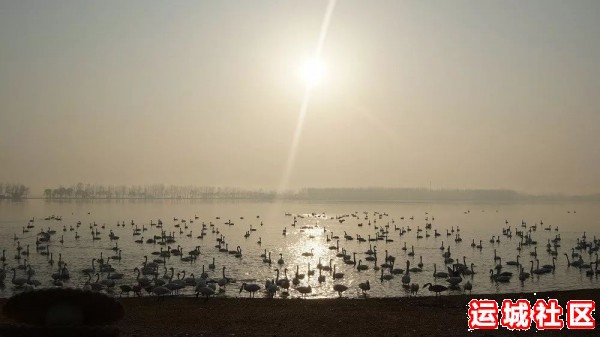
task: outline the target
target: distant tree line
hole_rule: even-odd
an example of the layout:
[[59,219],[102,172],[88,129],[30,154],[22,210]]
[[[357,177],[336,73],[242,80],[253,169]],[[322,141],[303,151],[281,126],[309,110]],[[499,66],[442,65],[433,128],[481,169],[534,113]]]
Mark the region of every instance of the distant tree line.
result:
[[237,188],[217,187],[205,187],[156,184],[150,185],[107,185],[78,183],[68,187],[62,186],[55,188],[48,188],[44,190],[43,196],[47,199],[116,199],[128,198],[151,199],[163,198],[190,199],[270,199],[275,198],[275,192],[259,190],[246,190]]
[[[154,184],[148,185],[115,185],[85,184],[80,182],[67,187],[63,186],[44,189],[43,197],[47,199],[244,199],[267,200],[279,199],[290,200],[341,201],[488,201],[492,202],[501,201],[511,202],[528,201],[600,201],[600,194],[576,196],[558,195],[533,195],[520,193],[511,190],[493,189],[446,189],[370,187],[360,188],[304,188],[299,190],[282,193],[260,189],[254,190],[226,187]],[[23,185],[13,184],[2,184],[0,188],[0,198],[24,198],[28,196],[29,189]]]
[[16,183],[0,183],[0,199],[21,199],[26,198],[29,194],[29,187],[22,184]]
[[184,199],[262,199],[269,200],[277,198],[289,200],[351,201],[393,201],[397,200],[410,201],[419,201],[434,200],[443,201],[462,200],[485,201],[516,201],[528,199],[532,197],[509,190],[433,190],[422,188],[380,188],[376,187],[360,188],[309,188],[278,194],[274,191],[254,190],[246,190],[238,188],[214,187],[207,186],[201,187],[189,185],[185,186],[157,184],[147,185],[106,185],[78,183],[68,187],[60,186],[55,189],[44,189],[44,197],[48,199],[123,199],[127,198],[142,199],[157,199],[161,198]]
[[564,195],[560,194],[540,195],[536,195],[520,193],[512,190],[494,189],[438,189],[416,188],[391,188],[367,187],[365,188],[306,188],[299,191],[295,194],[291,195],[292,198],[301,200],[362,201],[474,201],[505,202],[532,201],[542,202],[547,201],[569,201],[573,202],[582,201],[600,201],[600,193],[585,195]]
[[300,199],[316,200],[367,201],[391,201],[395,200],[416,201],[436,200],[441,201],[464,200],[495,201],[511,201],[522,200],[528,196],[510,190],[478,189],[467,189],[463,190],[455,189],[446,189],[434,190],[423,188],[387,188],[370,187],[366,188],[307,188],[300,190],[296,197]]

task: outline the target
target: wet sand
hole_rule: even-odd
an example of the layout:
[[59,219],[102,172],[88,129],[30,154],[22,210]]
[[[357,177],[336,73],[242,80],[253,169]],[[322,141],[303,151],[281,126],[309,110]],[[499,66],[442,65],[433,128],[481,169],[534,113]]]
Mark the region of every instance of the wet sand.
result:
[[[536,331],[534,327],[527,331],[510,331],[503,327],[493,331],[468,331],[467,320],[467,305],[470,299],[494,299],[500,302],[504,299],[528,298],[533,305],[536,299],[556,298],[566,310],[566,301],[573,299],[590,299],[600,304],[600,289],[582,290],[528,294],[477,295],[403,298],[329,299],[320,299],[212,298],[207,301],[203,299],[175,297],[157,299],[152,297],[120,299],[125,309],[125,318],[117,324],[123,336],[323,336],[523,336],[527,335],[546,336],[586,336],[599,335],[599,328],[594,331],[586,330]],[[0,322],[7,322],[6,316],[1,315]],[[598,319],[597,311],[592,317]]]

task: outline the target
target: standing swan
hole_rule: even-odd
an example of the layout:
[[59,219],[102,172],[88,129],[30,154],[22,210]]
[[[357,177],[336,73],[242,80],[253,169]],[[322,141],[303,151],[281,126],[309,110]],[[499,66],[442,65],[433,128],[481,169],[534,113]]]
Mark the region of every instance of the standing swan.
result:
[[409,285],[411,280],[409,268],[410,263],[407,259],[407,267],[405,273],[402,277],[402,283],[405,287]]
[[240,289],[240,293],[244,290],[245,290],[250,293],[249,294],[251,298],[254,297],[255,292],[261,289],[261,287],[257,284],[253,284],[255,283],[248,284],[244,282],[241,286]]
[[[440,285],[433,285],[430,283],[426,283],[423,287],[423,288],[427,288],[429,291],[434,292],[436,297],[442,292],[448,290],[448,288],[444,286]],[[427,287],[428,286],[430,287]]]
[[295,289],[299,292],[300,292],[302,297],[304,297],[308,294],[312,293],[312,288],[309,284],[308,286],[300,286]]
[[418,292],[419,288],[419,285],[416,283],[412,283],[410,286],[410,290],[411,296],[416,296]]
[[366,296],[366,292],[369,290],[370,290],[370,284],[368,280],[367,281],[358,285],[362,292],[362,294]]
[[338,292],[340,299],[342,296],[342,292],[346,291],[348,288],[347,286],[340,284],[335,284],[333,287],[334,291]]
[[218,280],[217,284],[218,283],[220,287],[223,287],[231,281],[229,277],[228,279],[225,275],[225,271],[226,267],[224,265],[222,268],[222,278]]

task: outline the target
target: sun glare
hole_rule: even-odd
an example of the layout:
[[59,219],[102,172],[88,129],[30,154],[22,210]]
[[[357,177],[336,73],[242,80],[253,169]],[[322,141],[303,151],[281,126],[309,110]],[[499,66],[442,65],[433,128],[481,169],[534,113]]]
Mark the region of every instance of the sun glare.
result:
[[301,71],[302,77],[309,87],[312,87],[318,84],[323,80],[325,73],[325,68],[323,63],[316,59],[308,59],[303,65]]

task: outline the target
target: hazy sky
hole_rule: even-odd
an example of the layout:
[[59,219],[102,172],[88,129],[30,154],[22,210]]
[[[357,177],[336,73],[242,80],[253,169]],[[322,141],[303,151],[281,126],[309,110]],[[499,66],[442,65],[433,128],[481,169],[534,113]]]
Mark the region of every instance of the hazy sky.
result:
[[[137,184],[155,183],[277,188],[282,179],[306,86],[298,70],[314,52],[328,1],[54,1],[4,0],[0,2],[0,181],[25,183],[38,195],[42,188],[74,183]],[[592,193],[600,190],[600,1],[521,1],[387,1],[339,0],[334,9],[322,54],[327,76],[313,89],[288,187],[352,186],[423,187],[432,183],[434,188],[506,188],[535,193]]]

